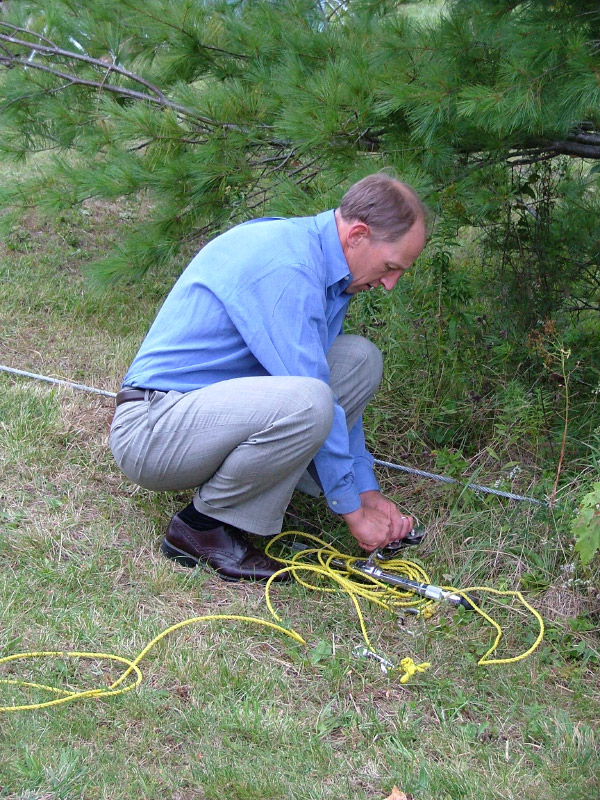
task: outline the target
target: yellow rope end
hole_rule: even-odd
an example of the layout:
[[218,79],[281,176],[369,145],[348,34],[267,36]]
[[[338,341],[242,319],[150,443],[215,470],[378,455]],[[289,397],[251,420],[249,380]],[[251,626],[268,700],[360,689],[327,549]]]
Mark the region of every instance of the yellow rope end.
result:
[[424,671],[432,666],[429,662],[424,662],[420,664],[416,664],[411,657],[405,657],[400,662],[399,668],[405,672],[400,679],[400,683],[405,684],[416,674],[426,672]]

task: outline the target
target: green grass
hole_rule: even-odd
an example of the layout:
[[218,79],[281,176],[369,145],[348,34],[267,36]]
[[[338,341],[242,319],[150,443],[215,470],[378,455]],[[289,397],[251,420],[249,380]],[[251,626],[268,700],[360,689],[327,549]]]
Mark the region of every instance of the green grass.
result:
[[[362,639],[352,606],[342,597],[310,593],[297,585],[279,587],[272,593],[280,614],[309,641],[308,651],[274,632],[237,623],[203,624],[178,631],[158,645],[141,665],[145,678],[140,689],[125,695],[0,716],[0,798],[20,799],[239,798],[385,798],[394,784],[418,800],[549,800],[577,800],[598,795],[598,609],[594,572],[575,566],[567,526],[571,514],[456,493],[454,489],[394,474],[381,474],[385,490],[420,516],[431,532],[419,556],[435,581],[463,585],[482,582],[499,588],[523,588],[549,624],[544,645],[526,662],[480,669],[475,663],[490,644],[490,631],[478,618],[442,609],[427,623],[409,618],[404,626],[376,608],[364,609],[375,646],[394,660],[408,655],[433,667],[404,686],[372,661],[356,661],[350,653]],[[171,514],[189,499],[187,495],[153,494],[132,486],[116,469],[106,444],[113,403],[107,399],[0,374],[0,539],[1,655],[44,649],[100,650],[131,657],[164,628],[194,614],[227,613],[269,617],[261,587],[223,583],[209,573],[175,567],[158,553],[161,534]],[[76,211],[42,227],[33,216],[0,246],[0,334],[3,364],[115,390],[177,270],[99,294],[87,291],[80,272],[86,261],[116,241],[131,209],[89,205],[86,216]],[[401,371],[401,351],[388,352],[387,386],[368,420],[368,436],[380,455],[396,460],[417,452],[418,440],[403,437],[413,429],[402,400],[411,390]],[[107,686],[119,671],[105,662],[50,661],[4,668],[2,674],[65,686]],[[506,629],[502,656],[520,652],[531,642],[535,630],[514,608],[485,601]],[[351,550],[353,545],[319,501],[294,500],[294,510]],[[509,452],[487,460],[478,480],[507,479]],[[0,704],[47,699],[43,694],[2,687]],[[526,469],[522,481],[551,469],[546,462]],[[427,422],[425,401],[418,420]]]

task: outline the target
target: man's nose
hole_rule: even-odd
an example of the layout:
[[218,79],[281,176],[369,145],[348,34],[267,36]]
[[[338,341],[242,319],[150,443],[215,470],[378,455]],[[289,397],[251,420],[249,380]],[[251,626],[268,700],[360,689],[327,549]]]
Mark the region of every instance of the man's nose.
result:
[[398,281],[401,275],[401,271],[396,271],[387,274],[380,278],[380,282],[384,287],[387,292],[393,289]]

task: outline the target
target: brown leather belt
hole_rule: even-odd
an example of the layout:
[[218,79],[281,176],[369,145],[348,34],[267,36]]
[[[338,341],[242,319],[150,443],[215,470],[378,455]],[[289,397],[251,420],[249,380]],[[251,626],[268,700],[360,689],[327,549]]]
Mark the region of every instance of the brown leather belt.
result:
[[[118,392],[115,399],[116,407],[127,402],[145,400],[146,396],[150,400],[154,393],[154,390],[139,389],[131,387],[125,387]],[[147,391],[149,395],[146,395]]]

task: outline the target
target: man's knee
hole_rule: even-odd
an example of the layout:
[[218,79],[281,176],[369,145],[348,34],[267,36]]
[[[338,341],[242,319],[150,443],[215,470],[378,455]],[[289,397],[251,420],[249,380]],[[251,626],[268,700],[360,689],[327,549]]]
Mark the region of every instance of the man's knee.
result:
[[305,403],[307,414],[307,432],[315,442],[323,443],[329,434],[333,420],[334,398],[331,388],[321,380],[313,378],[301,378],[299,391]]
[[381,381],[383,373],[383,358],[380,350],[369,340],[364,337],[352,334],[347,334],[338,337],[335,341],[328,356],[330,367],[334,370],[339,367],[346,374],[353,371],[358,371],[361,380],[368,386],[370,393],[375,393]]
[[348,335],[348,338],[352,340],[352,348],[356,353],[356,357],[367,367],[371,374],[373,380],[378,387],[381,380],[383,372],[383,357],[379,348],[366,338],[356,335]]

